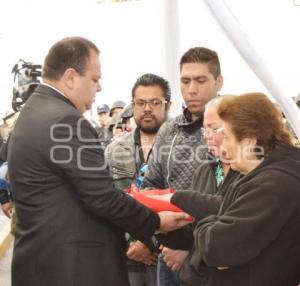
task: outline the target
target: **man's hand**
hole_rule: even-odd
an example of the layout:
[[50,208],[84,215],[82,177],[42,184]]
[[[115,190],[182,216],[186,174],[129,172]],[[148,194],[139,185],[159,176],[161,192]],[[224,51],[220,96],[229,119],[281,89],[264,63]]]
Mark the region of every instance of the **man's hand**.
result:
[[189,251],[183,250],[174,250],[163,246],[159,249],[161,249],[161,253],[163,254],[163,259],[166,263],[167,266],[173,271],[178,271],[181,266],[188,255]]
[[160,226],[158,230],[158,233],[163,233],[171,231],[177,229],[181,228],[186,225],[192,222],[190,221],[188,221],[189,215],[185,213],[181,212],[162,211],[157,214],[160,216],[161,223],[160,221]]
[[157,254],[151,252],[147,246],[141,242],[139,241],[134,241],[136,242],[131,242],[128,248],[127,252],[127,256],[128,258],[139,262],[143,262],[144,264],[148,266],[151,265],[155,265],[157,262]]
[[9,218],[11,218],[12,210],[13,206],[11,201],[6,203],[5,203],[1,205],[2,210],[5,215]]

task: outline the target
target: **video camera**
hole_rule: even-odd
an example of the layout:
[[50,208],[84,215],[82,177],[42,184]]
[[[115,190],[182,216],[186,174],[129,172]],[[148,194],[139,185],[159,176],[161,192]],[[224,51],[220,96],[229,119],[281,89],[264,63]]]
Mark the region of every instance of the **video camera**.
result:
[[13,90],[12,107],[14,111],[19,111],[34,91],[36,87],[40,84],[41,70],[42,66],[34,64],[30,62],[27,62],[21,59],[13,66],[12,72],[14,75],[14,85]]

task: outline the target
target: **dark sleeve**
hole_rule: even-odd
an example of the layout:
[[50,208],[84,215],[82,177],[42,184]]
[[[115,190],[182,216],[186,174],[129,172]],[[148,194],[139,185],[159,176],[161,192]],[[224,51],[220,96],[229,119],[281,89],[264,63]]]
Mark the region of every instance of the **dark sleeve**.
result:
[[[202,194],[198,191],[192,191],[186,190],[184,191],[176,191],[172,197],[170,202],[181,208],[181,209],[194,217],[196,221],[212,214],[217,214],[219,210],[223,197],[219,196],[206,194]],[[184,228],[170,232],[166,234],[158,235],[157,238],[159,242],[168,247],[174,249],[190,250],[193,244],[193,231],[192,226],[186,226]]]
[[223,196],[217,195],[203,194],[198,191],[188,190],[183,191],[176,191],[172,197],[171,202],[192,216],[197,220],[201,219],[213,214],[217,214],[223,199]]
[[162,234],[156,235],[156,237],[159,243],[162,244],[167,247],[173,249],[189,250],[192,248],[194,240],[193,239],[193,231],[192,227],[188,225],[180,229],[170,232],[166,234]]
[[[179,207],[184,211],[193,216],[197,220],[205,217],[211,214],[216,214],[218,211],[222,200],[222,196],[207,195],[216,193],[217,189],[216,185],[214,182],[214,178],[211,173],[209,164],[203,164],[196,169],[193,176],[191,190],[176,190],[170,201]],[[190,250],[193,244],[192,226],[189,225],[181,229],[167,233],[167,234],[157,236],[158,240],[167,247],[174,249]]]
[[213,174],[211,170],[210,164],[204,164],[196,170],[194,174],[192,183],[191,190],[179,190],[175,193],[171,199],[171,202],[179,207],[189,214],[193,216],[197,220],[202,219],[206,217],[214,214],[218,214],[221,204],[223,200],[223,196],[232,188],[232,183],[238,178],[239,174],[236,172],[230,169],[222,185],[218,188]]
[[[54,142],[52,141],[51,151],[53,168],[58,169],[65,178],[73,187],[75,194],[87,210],[98,217],[107,221],[125,230],[131,234],[136,238],[143,241],[148,237],[153,235],[154,231],[159,228],[160,220],[158,215],[141,205],[131,197],[123,192],[115,189],[112,177],[110,177],[104,156],[103,148],[97,142],[97,134],[87,120],[83,119],[79,119],[74,116],[69,116],[60,122],[53,130]],[[63,148],[57,148],[57,142],[68,142],[68,144],[59,146],[66,146]],[[59,157],[59,161],[54,159]]]
[[287,190],[284,178],[279,181],[275,179],[283,176],[274,172],[273,176],[265,174],[261,180],[256,180],[256,184],[246,184],[239,186],[238,190],[231,189],[239,195],[230,205],[221,216],[211,216],[199,222],[194,232],[195,247],[201,258],[208,266],[221,267],[228,267],[237,266],[246,263],[255,257],[276,238],[287,218],[291,213],[293,208],[284,206],[284,212],[280,206],[291,202],[283,202],[282,198],[279,198],[279,194],[289,196],[290,194],[285,195]]
[[[134,163],[135,159],[134,154],[132,149],[131,151],[131,146],[128,146],[128,149],[124,149],[118,142],[119,141],[114,141],[106,147],[105,151],[105,155],[106,161],[108,165],[110,176],[112,176],[114,181],[115,188],[122,191],[125,189],[130,188],[135,176],[135,171],[136,167]],[[121,140],[127,137],[121,137],[120,140]],[[127,141],[128,145],[130,143]]]
[[143,241],[143,243],[147,246],[149,250],[153,253],[157,252],[157,250],[156,246],[154,242],[155,238],[153,237],[151,238],[149,238]]

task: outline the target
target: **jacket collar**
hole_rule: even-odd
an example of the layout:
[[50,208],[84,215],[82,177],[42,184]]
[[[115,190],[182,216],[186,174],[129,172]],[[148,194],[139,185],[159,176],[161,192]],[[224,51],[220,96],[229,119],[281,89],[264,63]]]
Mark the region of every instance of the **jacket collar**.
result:
[[203,124],[203,113],[196,121],[192,121],[192,115],[188,109],[186,107],[183,111],[183,114],[180,115],[175,118],[175,123],[179,126],[187,126],[198,125],[202,126]]
[[50,86],[42,84],[41,84],[36,88],[35,93],[39,93],[45,95],[56,97],[58,99],[63,101],[72,106],[77,110],[76,106],[65,96],[61,93],[59,92],[55,89],[50,87]]
[[137,146],[141,147],[140,131],[140,130],[137,126],[136,129],[133,131],[134,141]]

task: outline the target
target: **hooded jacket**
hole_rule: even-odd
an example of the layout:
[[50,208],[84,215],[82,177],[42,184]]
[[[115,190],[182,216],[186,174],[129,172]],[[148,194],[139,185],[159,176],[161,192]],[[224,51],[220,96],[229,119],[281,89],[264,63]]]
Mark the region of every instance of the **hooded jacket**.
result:
[[[229,285],[242,286],[297,286],[300,282],[300,161],[300,149],[289,146],[279,146],[257,167],[245,176],[235,182],[230,190],[226,193],[218,215],[213,215],[200,221],[194,232],[195,246],[198,256],[190,260],[198,276],[202,278],[202,285],[198,280],[198,285],[212,286],[219,285],[225,286]],[[217,267],[227,267],[223,270],[216,269]]]

